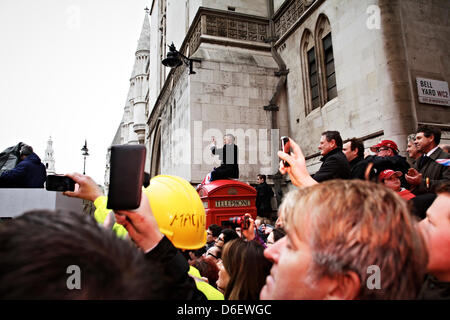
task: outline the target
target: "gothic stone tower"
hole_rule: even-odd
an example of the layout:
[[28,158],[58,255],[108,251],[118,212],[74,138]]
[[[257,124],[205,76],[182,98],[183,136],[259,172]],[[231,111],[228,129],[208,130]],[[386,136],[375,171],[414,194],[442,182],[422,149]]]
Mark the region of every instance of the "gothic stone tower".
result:
[[54,174],[55,174],[55,166],[54,153],[52,145],[52,140],[50,135],[48,142],[47,140],[47,146],[45,152],[44,164],[46,167],[47,175]]

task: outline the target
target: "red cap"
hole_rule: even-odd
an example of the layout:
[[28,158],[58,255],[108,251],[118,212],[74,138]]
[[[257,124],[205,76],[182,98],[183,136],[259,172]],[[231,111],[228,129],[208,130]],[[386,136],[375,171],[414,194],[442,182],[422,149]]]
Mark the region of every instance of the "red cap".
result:
[[380,182],[384,180],[385,179],[390,178],[391,176],[395,174],[398,178],[402,176],[402,172],[398,171],[395,171],[391,169],[387,169],[383,171],[379,174],[379,180]]
[[394,141],[390,140],[382,140],[380,143],[375,145],[371,147],[370,148],[371,151],[374,152],[381,147],[387,147],[392,149],[398,152],[398,147]]

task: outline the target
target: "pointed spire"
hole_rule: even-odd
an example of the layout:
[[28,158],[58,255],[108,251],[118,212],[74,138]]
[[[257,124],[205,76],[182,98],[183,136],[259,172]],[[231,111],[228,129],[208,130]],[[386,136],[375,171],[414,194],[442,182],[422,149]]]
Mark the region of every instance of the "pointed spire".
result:
[[48,142],[47,140],[47,147],[45,151],[44,163],[46,167],[47,174],[55,174],[55,164],[54,153],[52,145],[53,142],[50,135]]
[[145,69],[145,65],[142,65],[142,60],[140,60],[142,56],[146,56],[148,58],[150,47],[150,25],[148,15],[146,9],[146,12],[141,32],[138,42],[138,45],[136,51],[136,58],[132,73],[131,74],[130,80],[134,78],[138,74],[142,74],[144,69]]
[[146,12],[143,25],[142,28],[141,34],[139,39],[137,49],[136,51],[145,50],[150,50],[150,24],[149,22],[147,9],[146,7]]

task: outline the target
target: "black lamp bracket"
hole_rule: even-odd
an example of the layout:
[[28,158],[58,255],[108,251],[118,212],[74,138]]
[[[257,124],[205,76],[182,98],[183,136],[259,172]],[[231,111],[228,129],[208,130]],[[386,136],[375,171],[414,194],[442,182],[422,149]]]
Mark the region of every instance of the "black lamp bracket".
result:
[[173,43],[170,45],[168,45],[170,51],[175,54],[179,56],[181,58],[180,60],[188,66],[189,66],[189,74],[196,74],[195,70],[194,72],[193,69],[193,62],[201,62],[201,60],[197,59],[192,59],[187,57],[176,49]]

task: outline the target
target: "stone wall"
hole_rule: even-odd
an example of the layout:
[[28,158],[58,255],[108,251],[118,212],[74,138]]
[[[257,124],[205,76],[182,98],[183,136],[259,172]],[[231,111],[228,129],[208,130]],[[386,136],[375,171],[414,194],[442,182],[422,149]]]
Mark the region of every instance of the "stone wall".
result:
[[[406,136],[414,131],[418,122],[448,125],[450,121],[450,109],[442,106],[425,105],[418,102],[415,78],[420,77],[449,81],[450,66],[449,53],[449,32],[448,15],[450,3],[445,1],[413,1],[328,0],[316,1],[300,19],[285,28],[286,32],[276,43],[277,49],[289,69],[285,101],[280,100],[280,105],[289,109],[290,134],[300,144],[306,156],[310,157],[308,164],[311,172],[316,171],[321,164],[317,155],[317,148],[321,133],[326,130],[339,130],[343,138],[371,136],[365,143],[366,148],[382,139],[391,139],[397,142],[401,151],[406,150]],[[301,53],[301,41],[303,33],[307,29],[314,35],[318,19],[321,14],[325,15],[330,23],[333,46],[337,88],[338,93],[336,98],[307,114],[305,106],[305,85],[302,74]]]
[[190,79],[187,73],[187,69],[183,67],[184,71],[172,89],[164,105],[161,117],[161,174],[177,175],[189,181],[191,180],[190,156],[191,150],[191,140],[189,136],[190,126],[189,83]]
[[[366,12],[367,8],[373,1],[330,0],[321,2],[302,16],[303,21],[286,37],[279,40],[276,44],[277,50],[285,62],[289,71],[286,89],[285,108],[289,108],[289,132],[302,148],[306,156],[317,154],[320,137],[322,132],[328,130],[338,130],[343,138],[360,137],[372,134],[384,129],[382,120],[386,112],[386,101],[389,97],[386,92],[391,80],[388,72],[381,67],[386,64],[382,34],[380,30],[371,30],[367,28],[366,23],[368,16]],[[305,107],[305,86],[302,74],[303,70],[300,56],[301,52],[301,41],[304,31],[308,30],[314,35],[318,19],[320,14],[324,14],[329,20],[331,29],[335,66],[337,89],[337,97],[328,102],[323,106],[314,110],[308,114]],[[307,162],[312,173],[320,167],[319,157],[313,157]]]
[[[271,112],[263,110],[274,93],[278,78],[273,74],[278,68],[270,53],[239,48],[228,48],[223,46],[210,44],[202,44],[193,57],[202,59],[201,63],[196,64],[195,70],[198,74],[190,76],[190,82],[191,134],[193,138],[192,169],[192,182],[200,182],[213,167],[220,164],[218,158],[211,155],[209,149],[212,135],[216,138],[218,147],[222,147],[222,136],[228,133],[235,135],[239,151],[240,180],[252,182],[256,180],[256,175],[261,171],[266,174],[274,174],[271,146],[277,147],[279,132],[273,132],[274,144],[271,144]],[[287,134],[287,113],[280,112],[279,117],[281,124],[281,134]]]
[[[403,32],[404,54],[404,62],[408,69],[408,73],[411,87],[412,103],[417,113],[417,122],[422,123],[433,123],[450,125],[450,108],[447,106],[442,106],[427,104],[423,104],[418,101],[418,95],[416,82],[416,78],[419,77],[450,82],[450,26],[449,22],[450,6],[450,1],[428,1],[424,2],[415,0],[397,1],[391,1],[395,15],[396,26]],[[379,1],[383,3],[386,1]]]

